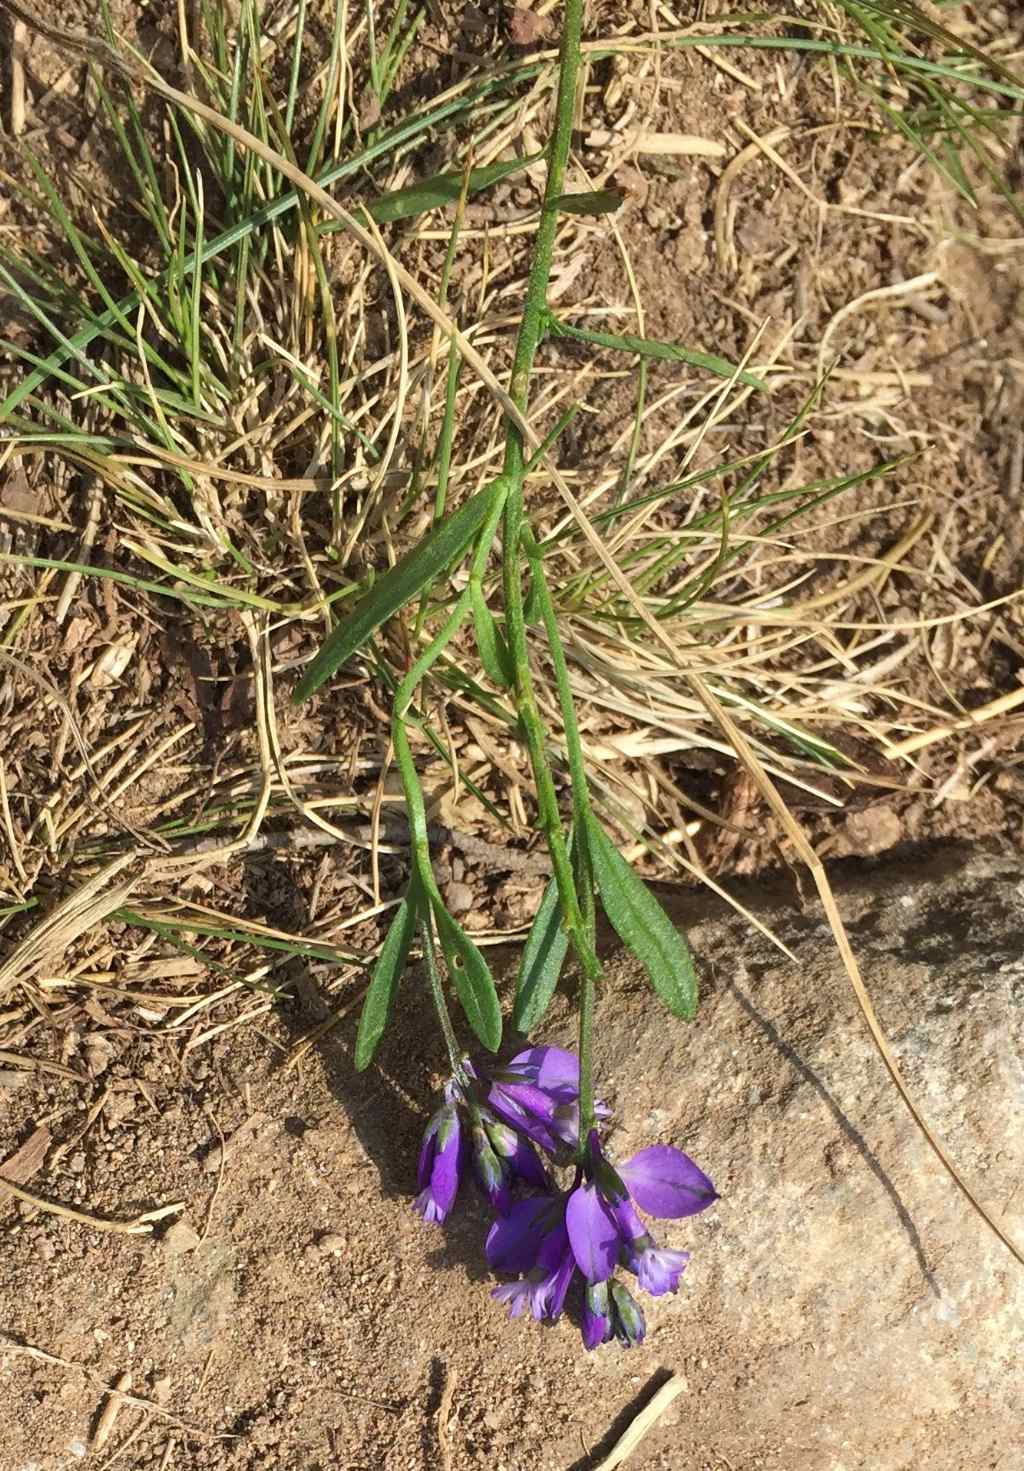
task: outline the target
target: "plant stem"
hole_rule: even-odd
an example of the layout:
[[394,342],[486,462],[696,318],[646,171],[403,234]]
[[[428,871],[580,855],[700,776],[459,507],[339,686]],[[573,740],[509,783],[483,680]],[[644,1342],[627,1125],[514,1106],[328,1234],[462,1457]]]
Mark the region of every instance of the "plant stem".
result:
[[[558,200],[563,193],[566,167],[571,140],[574,101],[581,56],[580,44],[583,0],[566,0],[559,60],[559,72],[554,130],[548,147],[548,168],[540,219],[534,245],[523,315],[519,330],[509,392],[518,409],[524,412],[528,401],[529,377],[535,354],[543,333],[547,304],[547,294],[558,215]],[[523,465],[522,436],[511,424],[507,434],[504,470],[509,475],[520,473]]]
[[462,1064],[462,1057],[446,1000],[438,960],[432,913],[428,904],[425,908],[421,929],[424,945],[424,954],[434,1006],[448,1053],[453,1078],[465,1087],[467,1081]]
[[[539,572],[546,627],[559,686],[568,745],[577,825],[577,856],[584,908],[582,913],[547,757],[544,728],[536,699],[530,667],[523,602],[522,565],[525,514],[524,487],[526,472],[522,434],[514,424],[507,424],[504,469],[509,485],[503,524],[503,584],[507,635],[516,677],[517,707],[536,782],[539,820],[548,841],[564,919],[582,970],[579,1010],[580,1038],[580,1158],[594,1118],[591,1049],[595,983],[599,970],[595,944],[594,902],[586,835],[589,806],[585,770],[557,622],[538,561],[531,564],[535,578]],[[549,144],[546,184],[509,388],[510,397],[523,414],[528,406],[530,372],[546,325],[548,287],[558,218],[558,202],[564,191],[579,67],[583,0],[566,0],[561,41],[554,130]]]
[[[521,539],[524,517],[524,490],[525,468],[522,436],[515,424],[507,426],[504,471],[510,483],[503,521],[503,587],[508,641],[516,676],[516,703],[537,789],[539,823],[547,838],[567,930],[581,939],[583,926],[551,773],[546,758],[544,729],[535,695],[529,661],[523,605]],[[560,55],[554,130],[549,144],[547,178],[510,383],[510,395],[521,412],[526,410],[532,365],[544,329],[547,293],[558,214],[558,200],[562,193],[571,138],[573,109],[580,58],[582,0],[566,0]]]
[[577,888],[582,904],[582,943],[576,945],[581,967],[578,1025],[580,1068],[579,1101],[579,1156],[581,1163],[585,1155],[588,1136],[594,1124],[592,1037],[596,982],[601,972],[596,952],[596,923],[593,878],[587,834],[593,820],[585,763],[566,660],[555,609],[539,551],[530,532],[524,534],[524,544],[548,641],[565,734],[566,748],[572,782],[575,832],[574,855],[577,866]]

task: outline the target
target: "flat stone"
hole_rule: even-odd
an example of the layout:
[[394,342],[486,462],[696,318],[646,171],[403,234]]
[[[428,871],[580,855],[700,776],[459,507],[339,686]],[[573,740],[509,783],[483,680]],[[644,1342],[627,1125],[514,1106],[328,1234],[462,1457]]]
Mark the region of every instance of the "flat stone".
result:
[[[612,956],[596,1017],[595,1073],[600,1093],[615,1109],[608,1150],[620,1162],[654,1141],[674,1144],[689,1152],[714,1181],[723,1199],[693,1219],[651,1223],[657,1241],[694,1253],[677,1295],[644,1301],[650,1350],[689,1376],[688,1434],[731,1465],[785,1467],[787,1471],[907,1471],[923,1463],[932,1471],[1019,1464],[1024,1271],[957,1190],[911,1117],[878,1058],[818,905],[802,909],[790,882],[773,890],[731,886],[795,955],[795,964],[740,917],[700,897],[681,909],[701,975],[702,1001],[695,1023],[676,1021],[656,1002],[642,971],[629,957]],[[928,861],[916,857],[837,880],[840,906],[883,1027],[922,1113],[1006,1233],[1024,1244],[1024,870],[1019,860],[953,851]],[[545,1040],[575,1045],[569,1020],[545,1031]]]

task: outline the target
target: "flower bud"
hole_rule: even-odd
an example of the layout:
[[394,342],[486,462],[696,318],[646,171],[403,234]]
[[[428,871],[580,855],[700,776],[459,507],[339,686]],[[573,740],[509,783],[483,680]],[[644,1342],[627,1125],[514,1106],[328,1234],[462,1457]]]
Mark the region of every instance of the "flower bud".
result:
[[610,1285],[610,1293],[614,1309],[615,1321],[614,1332],[620,1343],[627,1348],[637,1345],[644,1340],[646,1328],[643,1312],[628,1290],[620,1282],[612,1281]]

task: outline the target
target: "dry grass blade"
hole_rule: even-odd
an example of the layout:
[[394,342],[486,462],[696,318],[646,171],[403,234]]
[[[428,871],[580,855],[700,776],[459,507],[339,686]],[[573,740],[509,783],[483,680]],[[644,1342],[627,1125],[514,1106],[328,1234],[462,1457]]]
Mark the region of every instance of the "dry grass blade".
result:
[[93,1215],[33,1194],[6,1179],[2,1182],[3,1190],[45,1213],[60,1216],[109,1234],[140,1235],[151,1234],[154,1225],[185,1208],[185,1202],[180,1201],[156,1208],[125,1221],[114,1220]]
[[135,859],[133,854],[125,854],[115,859],[82,884],[39,921],[0,966],[0,995],[14,984],[29,981],[54,955],[61,955],[81,937],[124,904],[139,882],[141,870],[126,878],[122,876]]

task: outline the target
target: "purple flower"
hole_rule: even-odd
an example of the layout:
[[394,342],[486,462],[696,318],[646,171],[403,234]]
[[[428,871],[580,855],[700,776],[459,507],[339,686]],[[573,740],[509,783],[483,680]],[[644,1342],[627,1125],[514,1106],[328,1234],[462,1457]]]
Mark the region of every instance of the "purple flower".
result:
[[455,1103],[448,1099],[431,1119],[424,1136],[418,1163],[418,1182],[420,1189],[413,1207],[427,1222],[443,1222],[451,1210],[457,1194],[465,1156],[465,1142],[459,1112]]
[[531,1143],[483,1107],[473,1106],[472,1153],[475,1174],[482,1189],[494,1209],[503,1216],[510,1209],[512,1201],[511,1188],[517,1179],[543,1191],[549,1184],[547,1173]]
[[496,1220],[488,1235],[485,1249],[489,1263],[498,1271],[526,1273],[518,1281],[501,1285],[491,1293],[494,1298],[509,1305],[510,1317],[518,1317],[528,1306],[535,1319],[555,1319],[560,1315],[576,1266],[564,1223],[561,1197],[542,1195],[513,1203],[507,1215]]
[[429,1222],[443,1222],[452,1209],[467,1160],[471,1159],[475,1177],[494,1210],[504,1214],[511,1205],[513,1185],[519,1180],[540,1191],[550,1187],[546,1170],[531,1143],[470,1096],[475,1076],[470,1064],[466,1064],[467,1082],[451,1079],[444,1089],[445,1101],[430,1122],[423,1139],[418,1166],[419,1193],[413,1207]]
[[581,1329],[585,1349],[590,1351],[616,1337],[624,1347],[632,1347],[644,1340],[646,1328],[643,1312],[627,1289],[619,1282],[588,1284],[585,1295]]
[[677,1290],[679,1279],[690,1258],[690,1252],[665,1248],[658,1248],[630,1203],[625,1200],[612,1208],[623,1243],[625,1265],[636,1275],[639,1287],[654,1297]]
[[638,1285],[654,1296],[675,1291],[690,1254],[657,1246],[634,1207],[634,1199],[652,1214],[680,1217],[696,1213],[718,1199],[712,1183],[685,1154],[668,1146],[653,1146],[641,1151],[618,1172],[604,1159],[596,1133],[591,1134],[584,1168],[588,1176],[567,1192],[538,1194],[516,1202],[492,1226],[486,1241],[486,1257],[496,1271],[519,1274],[519,1280],[498,1286],[491,1295],[508,1305],[513,1318],[529,1309],[535,1318],[558,1318],[577,1269],[586,1282],[581,1330],[588,1351],[613,1337],[629,1347],[642,1341],[646,1332],[643,1313],[627,1289],[611,1277],[620,1263],[636,1274]]
[[[557,1047],[540,1046],[527,1048],[502,1067],[492,1070],[488,1104],[501,1118],[553,1155],[564,1153],[566,1148],[574,1148],[578,1140],[579,1118],[579,1060],[574,1053]],[[598,1118],[607,1117],[609,1110],[599,1102],[594,1110]]]
[[595,1133],[590,1134],[588,1167],[591,1179],[572,1190],[566,1203],[565,1222],[575,1259],[589,1283],[608,1281],[621,1258],[636,1272],[640,1284],[656,1295],[675,1290],[688,1257],[682,1252],[658,1251],[635,1211],[630,1199],[650,1214],[664,1218],[683,1218],[705,1209],[718,1198],[713,1184],[688,1156],[668,1145],[649,1146],[616,1171],[605,1160]]
[[581,1330],[584,1346],[589,1351],[610,1340],[614,1334],[614,1308],[610,1299],[609,1288],[606,1282],[588,1284],[585,1291]]

